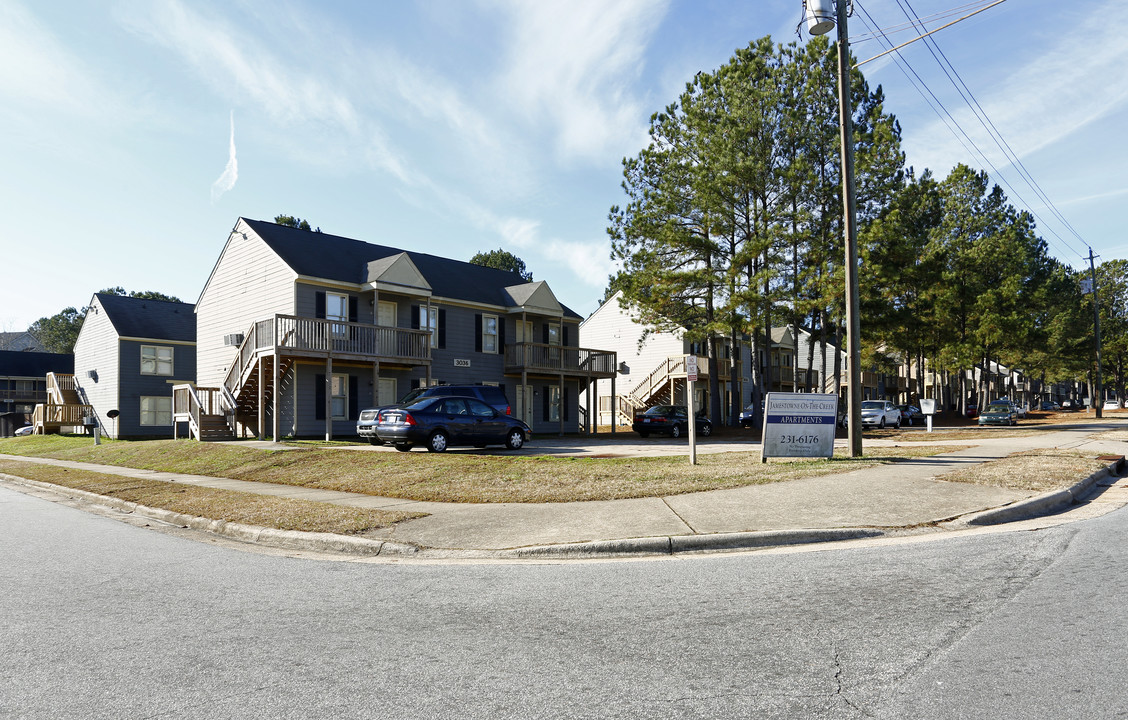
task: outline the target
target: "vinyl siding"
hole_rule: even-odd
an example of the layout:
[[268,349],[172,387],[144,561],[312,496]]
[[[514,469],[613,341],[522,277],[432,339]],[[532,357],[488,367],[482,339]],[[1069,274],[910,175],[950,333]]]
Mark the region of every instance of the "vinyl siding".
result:
[[197,303],[198,385],[215,388],[221,384],[237,350],[223,344],[225,334],[246,333],[253,322],[271,317],[275,314],[295,314],[295,274],[251,229],[240,222],[230,237]]
[[[75,379],[79,389],[79,396],[87,404],[92,405],[99,422],[107,434],[115,432],[115,424],[105,415],[110,409],[119,409],[119,377],[120,351],[117,333],[100,302],[95,296],[86,315],[75,345]],[[89,371],[96,371],[97,381],[86,376]]]
[[[191,345],[169,343],[158,340],[120,340],[118,400],[120,416],[117,420],[118,435],[122,437],[143,437],[148,436],[171,437],[172,425],[158,426],[141,425],[140,402],[142,396],[172,397],[172,385],[190,382],[195,376],[196,348]],[[173,351],[173,376],[151,375],[142,375],[140,371],[141,346],[171,347]]]

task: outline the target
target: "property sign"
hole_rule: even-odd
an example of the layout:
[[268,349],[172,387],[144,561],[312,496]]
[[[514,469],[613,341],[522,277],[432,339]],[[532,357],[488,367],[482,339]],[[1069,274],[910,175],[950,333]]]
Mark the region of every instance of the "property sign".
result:
[[936,400],[932,398],[920,398],[920,407],[923,414],[931,416],[935,414],[936,404]]
[[690,382],[696,382],[698,379],[698,359],[696,355],[686,355],[686,362],[687,380]]
[[769,457],[832,457],[837,416],[838,397],[833,394],[799,393],[768,393],[766,397],[762,447],[762,462]]
[[454,367],[467,367],[465,368],[471,367],[471,359],[460,359],[456,358],[453,362],[454,362]]

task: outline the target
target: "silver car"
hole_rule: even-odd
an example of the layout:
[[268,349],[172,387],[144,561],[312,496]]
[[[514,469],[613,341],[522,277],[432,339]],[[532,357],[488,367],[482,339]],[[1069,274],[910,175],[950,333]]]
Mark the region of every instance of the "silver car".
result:
[[901,424],[901,411],[892,401],[874,400],[862,401],[861,410],[862,427],[870,427],[885,428],[888,424],[899,429]]

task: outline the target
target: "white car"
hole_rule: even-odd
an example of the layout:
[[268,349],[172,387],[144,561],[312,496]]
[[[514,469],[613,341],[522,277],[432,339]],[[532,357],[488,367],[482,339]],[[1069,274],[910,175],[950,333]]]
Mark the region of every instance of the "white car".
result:
[[34,426],[30,425],[27,425],[17,429],[14,433],[15,436],[27,436],[33,434]]
[[1102,410],[1114,410],[1120,408],[1120,404],[1118,401],[1111,399],[1104,401],[1102,406]]
[[862,427],[872,427],[885,428],[888,424],[899,429],[901,424],[901,413],[899,408],[890,401],[874,400],[867,400],[862,402],[861,409],[861,415]]

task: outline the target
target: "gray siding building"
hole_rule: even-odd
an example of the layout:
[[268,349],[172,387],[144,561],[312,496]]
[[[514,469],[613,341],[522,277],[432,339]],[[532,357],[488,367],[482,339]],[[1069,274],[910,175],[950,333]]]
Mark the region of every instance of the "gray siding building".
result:
[[[95,417],[103,432],[113,437],[171,437],[173,433],[172,408],[172,388],[174,384],[194,382],[197,367],[195,317],[192,304],[143,299],[98,293],[92,299],[75,345],[75,389],[82,403],[92,406]],[[110,410],[118,410],[116,419],[109,416]]]
[[580,316],[558,302],[546,282],[525,282],[518,274],[418,252],[243,218],[238,219],[196,304],[199,360],[197,393],[203,405],[210,395],[235,405],[228,414],[232,432],[277,437],[354,435],[360,409],[393,403],[415,386],[445,384],[489,384],[501,386],[510,402],[510,412],[528,422],[537,433],[578,431],[587,416],[577,403],[581,388],[599,378],[614,375],[615,354],[578,347]]

